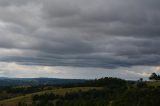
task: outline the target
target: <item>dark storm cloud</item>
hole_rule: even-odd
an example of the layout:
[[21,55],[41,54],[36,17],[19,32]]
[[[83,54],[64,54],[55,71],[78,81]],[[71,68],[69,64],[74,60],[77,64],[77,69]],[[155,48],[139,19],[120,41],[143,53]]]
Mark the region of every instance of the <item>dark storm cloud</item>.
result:
[[[35,65],[64,66],[93,67],[113,68],[124,67],[129,67],[139,65],[144,65],[155,66],[160,64],[160,20],[160,1],[158,0],[96,0],[33,0],[0,0],[0,49],[1,53],[0,60],[10,62],[16,62],[20,64]],[[14,49],[16,52],[13,55],[12,52]],[[17,56],[16,53],[22,54]]]

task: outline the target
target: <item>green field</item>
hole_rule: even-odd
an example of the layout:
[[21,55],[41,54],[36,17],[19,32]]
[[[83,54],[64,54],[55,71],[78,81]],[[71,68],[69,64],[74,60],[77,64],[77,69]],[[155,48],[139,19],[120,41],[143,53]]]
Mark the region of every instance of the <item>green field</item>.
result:
[[149,86],[156,87],[160,86],[160,81],[148,81],[147,84]]
[[10,99],[0,101],[0,105],[3,106],[15,106],[20,102],[25,102],[26,104],[30,104],[32,101],[32,96],[35,95],[41,95],[47,93],[53,93],[57,95],[65,95],[67,93],[76,92],[80,91],[84,92],[95,89],[97,90],[101,90],[103,88],[101,87],[76,87],[72,88],[57,88],[52,90],[48,90],[40,92],[29,94],[22,96],[15,97]]

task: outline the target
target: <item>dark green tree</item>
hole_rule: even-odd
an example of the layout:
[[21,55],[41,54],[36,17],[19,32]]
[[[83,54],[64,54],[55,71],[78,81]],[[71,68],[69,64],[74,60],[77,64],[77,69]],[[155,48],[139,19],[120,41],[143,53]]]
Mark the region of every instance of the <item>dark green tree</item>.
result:
[[160,76],[155,73],[152,73],[149,78],[151,80],[160,80]]

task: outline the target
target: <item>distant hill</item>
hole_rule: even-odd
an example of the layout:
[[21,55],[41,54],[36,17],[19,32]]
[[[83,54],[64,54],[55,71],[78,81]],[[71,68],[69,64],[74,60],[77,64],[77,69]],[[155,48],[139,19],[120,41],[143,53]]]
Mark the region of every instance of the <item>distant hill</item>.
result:
[[81,83],[86,81],[87,80],[77,79],[65,79],[49,78],[12,78],[0,77],[0,86],[28,86],[32,85],[30,86],[43,85],[59,85],[68,84]]
[[8,77],[0,77],[0,79],[8,79]]

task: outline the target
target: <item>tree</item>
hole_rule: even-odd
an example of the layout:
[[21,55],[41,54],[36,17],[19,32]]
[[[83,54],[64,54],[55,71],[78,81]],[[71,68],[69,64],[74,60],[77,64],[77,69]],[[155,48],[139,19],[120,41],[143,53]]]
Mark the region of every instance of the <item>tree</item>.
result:
[[160,78],[160,76],[155,73],[152,73],[149,78],[151,80],[159,80]]
[[143,78],[140,78],[139,81],[142,82],[143,82]]
[[146,82],[143,81],[143,78],[140,78],[137,82],[137,86],[138,88],[142,88],[146,87],[147,83],[146,85]]

